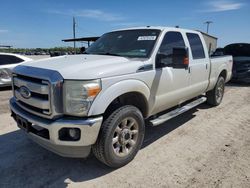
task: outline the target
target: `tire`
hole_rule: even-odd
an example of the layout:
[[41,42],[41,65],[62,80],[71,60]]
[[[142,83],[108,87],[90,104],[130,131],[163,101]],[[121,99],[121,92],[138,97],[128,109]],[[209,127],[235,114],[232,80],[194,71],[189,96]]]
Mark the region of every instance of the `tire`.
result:
[[224,94],[225,82],[224,78],[221,75],[218,79],[216,84],[213,90],[209,91],[206,93],[207,99],[207,103],[213,106],[218,106],[221,102],[223,98]]
[[114,168],[118,168],[123,166],[131,162],[141,147],[144,137],[145,129],[144,120],[142,115],[139,109],[133,106],[127,105],[122,107],[121,107],[114,111],[104,122],[101,127],[97,141],[93,146],[92,150],[97,159],[105,164],[110,167]]

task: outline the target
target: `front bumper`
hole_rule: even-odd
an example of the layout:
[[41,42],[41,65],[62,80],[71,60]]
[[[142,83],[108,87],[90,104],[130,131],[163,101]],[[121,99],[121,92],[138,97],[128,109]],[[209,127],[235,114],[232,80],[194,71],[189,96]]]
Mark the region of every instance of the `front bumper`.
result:
[[[17,116],[22,118],[28,121],[32,128],[28,130],[34,130],[32,131],[26,131],[30,138],[45,148],[62,156],[69,157],[86,157],[90,154],[91,146],[96,142],[102,122],[102,116],[97,117],[93,118],[84,119],[74,118],[63,118],[56,120],[50,120],[36,116],[25,111],[16,104],[16,101],[13,97],[10,101],[10,107],[12,114],[15,121]],[[81,138],[77,141],[65,141],[59,140],[59,130],[63,128],[79,128],[81,131]],[[47,134],[41,134],[45,132]]]

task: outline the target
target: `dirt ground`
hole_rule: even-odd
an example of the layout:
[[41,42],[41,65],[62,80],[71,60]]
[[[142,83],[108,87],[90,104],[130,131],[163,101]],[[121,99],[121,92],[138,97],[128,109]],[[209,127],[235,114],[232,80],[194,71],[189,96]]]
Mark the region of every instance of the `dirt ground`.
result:
[[58,156],[42,148],[28,139],[25,134],[16,127],[15,123],[10,117],[8,106],[8,100],[12,94],[10,90],[4,90],[0,91],[0,187],[114,187],[205,187],[230,187],[243,188],[250,187],[250,86],[238,85],[229,85],[226,89],[225,97],[221,105],[215,108],[211,108],[204,103],[196,108],[157,127],[147,127],[145,140],[142,148],[132,162],[124,167],[115,170],[108,168],[100,163],[92,156],[87,159],[69,159]]

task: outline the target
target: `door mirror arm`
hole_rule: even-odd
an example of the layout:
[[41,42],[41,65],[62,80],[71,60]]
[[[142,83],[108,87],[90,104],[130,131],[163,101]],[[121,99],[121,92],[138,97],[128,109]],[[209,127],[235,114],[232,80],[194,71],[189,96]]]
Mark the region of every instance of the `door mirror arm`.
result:
[[163,62],[162,64],[162,60],[168,56],[163,53],[157,53],[155,63],[156,61],[156,68],[162,68],[166,66]]

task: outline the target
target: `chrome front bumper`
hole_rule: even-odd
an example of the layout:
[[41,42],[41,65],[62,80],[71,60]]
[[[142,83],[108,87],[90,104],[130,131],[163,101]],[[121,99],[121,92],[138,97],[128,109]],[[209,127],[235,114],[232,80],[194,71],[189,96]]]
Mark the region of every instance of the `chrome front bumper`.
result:
[[[16,101],[13,97],[10,101],[10,107],[13,117],[18,116],[26,120],[30,123],[32,127],[39,127],[47,131],[49,136],[47,138],[43,137],[39,134],[34,133],[36,132],[28,131],[27,133],[31,139],[47,149],[58,154],[62,156],[69,157],[86,157],[90,154],[91,146],[96,142],[102,122],[103,118],[101,116],[93,118],[84,119],[74,118],[63,118],[56,120],[51,120],[39,117],[29,113],[25,111],[16,104]],[[81,138],[77,141],[65,141],[59,140],[59,130],[62,128],[79,128],[81,131]]]

